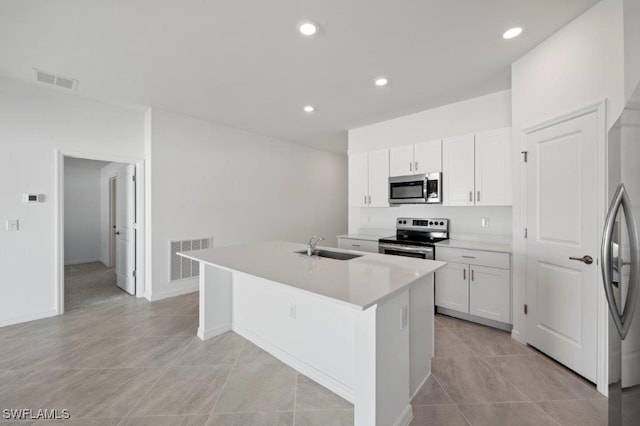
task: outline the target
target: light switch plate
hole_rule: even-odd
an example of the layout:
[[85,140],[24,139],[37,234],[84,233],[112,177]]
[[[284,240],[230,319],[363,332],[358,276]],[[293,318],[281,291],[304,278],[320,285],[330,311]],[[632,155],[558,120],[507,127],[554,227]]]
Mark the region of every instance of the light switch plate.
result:
[[482,221],[482,227],[489,227],[489,218],[484,218],[483,216]]
[[15,220],[7,220],[6,225],[6,227],[7,231],[11,232],[18,231],[19,229],[19,222],[16,218]]

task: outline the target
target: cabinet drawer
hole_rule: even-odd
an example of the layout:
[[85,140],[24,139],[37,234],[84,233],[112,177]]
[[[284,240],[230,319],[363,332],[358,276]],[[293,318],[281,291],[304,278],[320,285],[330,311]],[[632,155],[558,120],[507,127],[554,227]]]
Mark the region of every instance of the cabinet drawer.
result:
[[346,238],[338,238],[338,248],[343,249],[377,253],[378,251],[378,241],[371,241],[354,239]]
[[473,265],[478,265],[506,269],[510,269],[510,256],[508,253],[504,253],[476,250],[460,249],[456,248],[440,247],[436,247],[436,259],[442,261],[462,263]]

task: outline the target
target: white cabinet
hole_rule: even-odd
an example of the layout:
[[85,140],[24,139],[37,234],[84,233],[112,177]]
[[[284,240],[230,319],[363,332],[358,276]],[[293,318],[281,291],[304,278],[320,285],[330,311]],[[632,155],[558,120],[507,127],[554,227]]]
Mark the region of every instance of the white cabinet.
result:
[[507,324],[511,323],[510,255],[505,253],[441,247],[436,247],[436,259],[448,262],[446,266],[436,272],[435,304],[440,307]]
[[440,172],[442,169],[442,145],[441,140],[434,140],[416,144],[390,148],[389,152],[390,176],[400,176],[424,173]]
[[349,205],[352,207],[388,207],[389,150],[385,149],[364,153],[353,154],[349,156]]
[[443,204],[453,206],[470,206],[474,205],[474,171],[475,173],[474,149],[475,139],[473,134],[443,139],[443,181],[442,185],[444,194]]
[[378,242],[376,241],[365,240],[353,238],[345,237],[338,237],[338,248],[342,249],[353,250],[361,251],[366,252],[378,253]]
[[490,206],[511,205],[512,180],[511,161],[511,128],[500,129],[444,139],[442,144],[444,205],[457,206]]

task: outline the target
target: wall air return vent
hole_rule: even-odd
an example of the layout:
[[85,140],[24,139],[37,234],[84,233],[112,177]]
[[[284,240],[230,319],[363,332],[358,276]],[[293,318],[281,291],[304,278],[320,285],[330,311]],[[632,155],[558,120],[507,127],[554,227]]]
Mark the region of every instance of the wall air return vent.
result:
[[58,76],[54,74],[37,69],[34,70],[35,79],[40,82],[60,87],[65,89],[72,90],[77,88],[78,81],[74,79],[65,77]]
[[190,260],[177,255],[178,252],[211,248],[213,245],[213,238],[207,238],[203,239],[174,241],[169,241],[169,248],[170,268],[169,275],[170,281],[176,281],[199,276],[199,262]]

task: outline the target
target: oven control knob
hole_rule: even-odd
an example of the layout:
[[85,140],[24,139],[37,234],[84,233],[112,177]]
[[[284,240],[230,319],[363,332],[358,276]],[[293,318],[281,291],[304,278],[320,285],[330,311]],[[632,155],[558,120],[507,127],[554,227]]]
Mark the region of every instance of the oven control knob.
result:
[[430,220],[429,225],[433,225],[433,221],[431,221]]
[[444,225],[444,222],[440,222],[440,225]]

